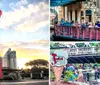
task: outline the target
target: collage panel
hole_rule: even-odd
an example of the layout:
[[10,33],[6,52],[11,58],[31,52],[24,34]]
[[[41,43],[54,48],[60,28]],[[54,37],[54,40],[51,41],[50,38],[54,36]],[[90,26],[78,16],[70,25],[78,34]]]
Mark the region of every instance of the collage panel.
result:
[[53,41],[100,41],[100,29],[99,31],[100,27],[100,0],[50,0],[50,40]]
[[100,84],[99,80],[100,82],[100,42],[62,42],[58,41],[60,42],[50,42],[50,85],[98,85]]
[[100,83],[100,28],[100,0],[0,0],[0,55],[0,85],[99,85]]
[[49,0],[0,0],[0,85],[49,85],[49,22]]

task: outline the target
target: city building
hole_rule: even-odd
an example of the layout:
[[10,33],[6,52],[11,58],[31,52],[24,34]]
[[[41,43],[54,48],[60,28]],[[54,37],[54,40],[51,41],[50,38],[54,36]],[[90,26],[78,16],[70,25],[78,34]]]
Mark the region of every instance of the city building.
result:
[[0,57],[0,80],[2,77],[2,57]]
[[97,18],[100,22],[100,0],[94,0],[96,1],[97,13]]
[[12,69],[16,69],[16,51],[11,51],[10,47],[7,52],[5,54],[3,58],[3,67],[6,68]]

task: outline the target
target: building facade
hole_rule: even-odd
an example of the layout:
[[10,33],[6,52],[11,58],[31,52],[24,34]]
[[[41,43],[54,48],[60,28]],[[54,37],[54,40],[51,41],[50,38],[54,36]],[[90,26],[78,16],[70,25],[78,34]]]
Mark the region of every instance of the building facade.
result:
[[[71,4],[67,6],[67,20],[70,21],[74,21],[72,20],[80,22],[81,21],[81,17],[82,17],[85,15],[81,15],[82,7],[82,3],[79,2],[75,4]],[[65,15],[66,15],[66,14],[65,13]]]
[[100,22],[100,0],[96,0],[96,4],[97,10],[97,18]]
[[0,80],[2,77],[2,57],[0,57]]
[[99,17],[100,19],[100,0],[88,0],[90,1],[87,0],[85,1],[84,1],[73,3],[71,5],[71,3],[68,5],[57,7],[59,8],[58,15],[58,21],[60,21],[62,17],[63,18],[66,20],[70,21],[74,20],[75,21],[81,22],[81,19],[85,18],[83,19],[87,22],[91,22],[95,24],[95,22],[99,19],[100,21]]
[[11,69],[16,69],[16,51],[11,51],[11,49],[8,49],[8,50],[4,56],[3,59],[3,67]]

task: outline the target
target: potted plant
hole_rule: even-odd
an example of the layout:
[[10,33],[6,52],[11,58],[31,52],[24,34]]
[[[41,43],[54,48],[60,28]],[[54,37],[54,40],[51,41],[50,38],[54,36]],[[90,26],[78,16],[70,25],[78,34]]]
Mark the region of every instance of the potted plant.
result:
[[65,71],[64,74],[64,83],[66,83],[70,84],[70,82],[68,82],[71,78],[73,81],[77,79],[76,78],[71,70],[69,71]]

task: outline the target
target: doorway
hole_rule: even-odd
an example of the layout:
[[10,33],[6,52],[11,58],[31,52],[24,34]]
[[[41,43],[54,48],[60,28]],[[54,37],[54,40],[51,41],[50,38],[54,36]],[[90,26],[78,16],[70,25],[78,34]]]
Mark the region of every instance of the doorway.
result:
[[89,16],[89,22],[93,21],[92,20],[92,16],[90,14]]

